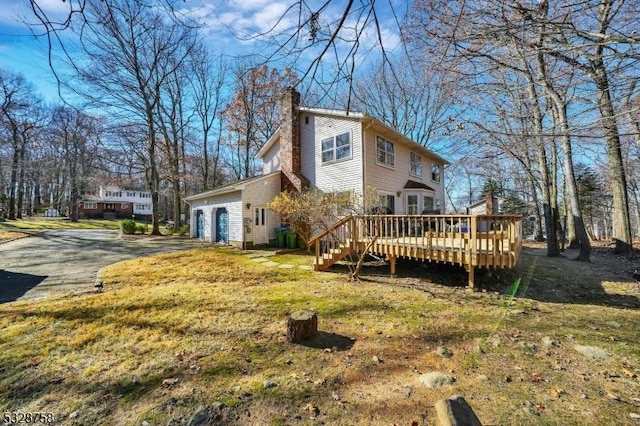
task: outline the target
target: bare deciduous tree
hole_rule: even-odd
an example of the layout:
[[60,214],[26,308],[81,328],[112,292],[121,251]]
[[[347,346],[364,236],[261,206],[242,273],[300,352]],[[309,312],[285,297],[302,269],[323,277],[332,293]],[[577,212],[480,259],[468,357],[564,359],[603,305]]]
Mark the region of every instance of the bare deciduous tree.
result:
[[166,86],[172,77],[185,63],[194,44],[194,35],[190,27],[167,21],[166,15],[143,2],[132,0],[120,1],[106,0],[101,2],[86,4],[83,10],[84,19],[80,24],[83,46],[88,59],[88,65],[78,69],[79,75],[91,92],[82,94],[91,100],[92,104],[111,111],[113,120],[124,124],[133,123],[146,128],[146,136],[138,145],[144,153],[144,168],[147,185],[150,191],[153,210],[152,234],[159,235],[159,194],[161,178],[159,165],[157,111]]

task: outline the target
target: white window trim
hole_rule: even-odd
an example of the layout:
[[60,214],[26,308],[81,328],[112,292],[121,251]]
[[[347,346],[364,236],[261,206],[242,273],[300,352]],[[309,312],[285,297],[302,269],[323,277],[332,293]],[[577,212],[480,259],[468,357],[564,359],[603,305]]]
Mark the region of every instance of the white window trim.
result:
[[[421,178],[423,177],[422,157],[421,155],[414,152],[415,151],[410,151],[409,172],[410,176]],[[417,174],[413,173],[412,160],[413,155],[419,159],[420,169],[420,174]]]
[[[353,137],[351,131],[347,131],[331,136],[320,139],[320,165],[328,165],[350,160],[353,158]],[[338,137],[346,134],[349,138],[349,156],[343,158],[337,159],[337,147],[336,142]],[[322,142],[330,139],[334,140],[333,141],[333,149],[324,151],[322,147]],[[333,160],[323,161],[322,154],[329,151],[333,151],[334,155]]]
[[[394,209],[395,211],[391,214],[397,214],[396,212],[398,209],[396,203],[396,195],[394,192],[378,190],[378,193],[379,197],[385,196],[386,197],[393,197],[394,201],[393,200],[394,205]],[[389,206],[385,206],[383,207],[387,207]]]
[[[389,140],[384,137],[379,135],[375,135],[375,152],[376,164],[390,169],[395,170],[395,159],[397,155],[394,142]],[[386,161],[384,162],[380,162],[378,156],[378,139],[382,139],[385,143],[385,161],[389,153],[386,149],[386,142],[390,143],[393,147],[393,164],[389,165]]]
[[[431,163],[431,167],[430,174],[431,181],[439,184],[442,182],[443,172],[443,167],[439,164],[435,163]],[[439,171],[439,179],[437,180],[433,179],[433,167],[436,166],[437,166]]]
[[416,208],[416,212],[412,214],[418,215],[421,213],[420,208],[420,194],[421,193],[412,191],[410,192],[406,192],[405,197],[405,211],[407,215],[411,214],[413,213],[410,213],[409,197],[415,196],[416,198],[416,202],[415,206]]
[[84,204],[84,209],[87,210],[96,210],[97,208],[97,202],[91,202],[85,201]]

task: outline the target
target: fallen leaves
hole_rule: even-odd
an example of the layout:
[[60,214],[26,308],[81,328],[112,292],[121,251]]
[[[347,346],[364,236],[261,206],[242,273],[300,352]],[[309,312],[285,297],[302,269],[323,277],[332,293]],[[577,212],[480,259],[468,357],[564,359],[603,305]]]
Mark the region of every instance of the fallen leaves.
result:
[[318,407],[312,402],[310,402],[305,406],[305,410],[307,410],[309,414],[309,418],[314,421],[320,411]]
[[618,401],[621,401],[621,399],[618,395],[614,393],[610,390],[606,390],[605,392],[605,396],[610,399]]
[[164,386],[168,386],[169,387],[175,385],[179,382],[179,379],[177,378],[167,378],[162,381],[162,385]]
[[563,395],[567,393],[562,389],[558,387],[553,387],[550,391],[551,396],[555,399],[558,399]]

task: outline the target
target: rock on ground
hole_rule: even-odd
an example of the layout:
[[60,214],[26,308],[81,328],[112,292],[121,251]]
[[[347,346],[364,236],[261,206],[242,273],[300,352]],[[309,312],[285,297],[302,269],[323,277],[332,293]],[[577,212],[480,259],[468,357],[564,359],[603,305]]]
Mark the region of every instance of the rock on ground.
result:
[[482,426],[482,425],[475,413],[462,396],[456,395],[446,399],[439,400],[435,405],[439,421],[442,426]]
[[603,349],[598,347],[592,346],[574,345],[574,349],[581,354],[590,359],[603,361],[609,359],[610,355]]
[[428,388],[432,389],[436,389],[444,386],[453,384],[457,380],[453,376],[438,372],[431,372],[420,375],[419,381]]

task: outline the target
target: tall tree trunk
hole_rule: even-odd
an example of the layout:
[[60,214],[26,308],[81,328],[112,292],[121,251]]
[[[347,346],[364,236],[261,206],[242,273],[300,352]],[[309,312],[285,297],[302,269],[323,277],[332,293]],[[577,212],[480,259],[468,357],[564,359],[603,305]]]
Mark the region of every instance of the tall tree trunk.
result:
[[538,95],[534,84],[532,75],[529,72],[526,76],[528,80],[527,89],[532,106],[534,136],[538,158],[538,166],[541,177],[541,183],[540,183],[543,201],[543,213],[545,221],[545,226],[547,246],[547,256],[552,257],[557,257],[560,253],[556,235],[556,213],[557,207],[552,198],[552,179],[549,168],[547,155],[543,133],[543,120],[538,99]]
[[151,140],[148,147],[149,157],[148,185],[151,193],[152,209],[152,228],[151,235],[161,235],[159,224],[159,190],[160,184],[159,173],[156,160],[155,152],[156,144],[156,140],[155,136],[151,136]]
[[572,219],[579,245],[579,254],[576,260],[589,262],[590,258],[591,248],[588,236],[586,232],[581,210],[573,163],[571,142],[569,134],[570,133],[567,117],[566,103],[557,90],[553,87],[547,72],[543,54],[539,51],[537,56],[538,66],[541,72],[543,85],[554,110],[553,117],[559,130],[563,153],[564,171],[565,183],[569,200],[570,209],[567,213]]
[[42,203],[41,185],[40,180],[40,174],[38,170],[36,170],[34,187],[33,192],[33,208],[34,214],[38,214]]
[[25,183],[25,170],[26,166],[25,162],[26,152],[26,138],[23,134],[22,139],[22,145],[20,151],[20,165],[19,178],[17,192],[17,209],[16,216],[19,220],[23,218],[24,201]]
[[622,159],[621,144],[613,104],[611,99],[608,78],[603,60],[599,57],[594,63],[595,80],[598,98],[598,105],[601,115],[603,128],[607,146],[607,154],[610,176],[610,186],[613,198],[613,235],[616,253],[632,255],[632,242],[627,191],[626,176]]
[[10,177],[9,198],[9,206],[8,219],[12,220],[16,220],[16,193],[18,181],[18,170],[19,160],[20,156],[19,149],[15,148],[13,153],[12,160],[12,164]]

